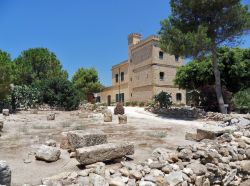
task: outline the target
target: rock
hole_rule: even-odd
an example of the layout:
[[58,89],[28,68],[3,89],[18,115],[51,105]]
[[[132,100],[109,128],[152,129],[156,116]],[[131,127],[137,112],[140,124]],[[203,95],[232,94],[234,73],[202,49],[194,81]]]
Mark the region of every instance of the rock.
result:
[[135,178],[133,179],[140,180],[142,177],[142,175],[139,171],[135,170],[131,170],[130,173],[130,178]]
[[47,116],[47,120],[55,120],[55,113],[52,113]]
[[149,168],[154,169],[160,169],[164,167],[165,165],[165,163],[157,162],[153,162],[149,164]]
[[246,173],[250,174],[250,160],[242,160],[244,161],[240,161],[240,163],[241,171]]
[[9,109],[3,109],[2,112],[3,115],[5,116],[9,116]]
[[63,185],[61,180],[65,180],[73,173],[69,172],[63,172],[61,173],[50,177],[44,178],[41,180],[42,184],[48,186],[61,186]]
[[191,176],[193,173],[192,169],[188,168],[185,168],[182,170],[184,174],[185,173],[187,175]]
[[109,186],[108,182],[101,176],[93,173],[90,173],[89,178],[89,180],[90,186]]
[[87,164],[91,164],[96,162],[100,162],[114,159],[123,157],[126,155],[130,155],[134,154],[134,145],[130,143],[106,143],[108,144],[104,144],[93,146],[81,148],[76,149],[76,158],[80,164],[87,165]]
[[124,183],[122,178],[120,177],[114,177],[116,178],[111,178],[109,181],[109,186],[125,186],[125,183]]
[[67,132],[62,132],[60,138],[61,136],[61,139],[60,148],[68,150],[69,148],[70,150],[70,146],[67,135]]
[[112,111],[109,109],[107,109],[103,111],[104,118],[104,122],[112,122]]
[[160,161],[164,161],[168,159],[169,157],[168,153],[170,152],[166,149],[164,148],[157,148],[153,151],[152,156],[153,157],[159,160]]
[[118,116],[119,124],[126,124],[127,122],[127,116],[125,115],[121,115],[119,114]]
[[0,160],[0,185],[12,186],[11,185],[11,172],[10,168],[7,163],[6,161]]
[[237,169],[234,169],[230,171],[225,177],[222,182],[223,182],[223,185],[226,186],[230,184],[234,179],[235,175],[236,177]]
[[36,153],[35,158],[38,160],[43,160],[47,162],[53,162],[58,160],[60,156],[61,153],[60,150],[54,147],[49,146],[45,145],[41,145],[38,149]]
[[148,181],[140,181],[139,184],[139,186],[156,186],[156,184],[152,182]]
[[45,145],[49,146],[56,147],[56,141],[52,139],[50,139],[46,141],[45,144]]
[[4,123],[4,121],[2,120],[0,120],[0,131],[2,131]]
[[244,136],[243,135],[241,139],[243,139],[246,144],[250,145],[250,138]]
[[168,165],[164,166],[161,170],[166,174],[170,174],[168,173],[172,172],[173,168],[171,167],[173,166]]
[[250,148],[248,148],[247,150],[246,148],[246,153],[245,153],[248,159],[250,159]]
[[175,171],[177,172],[172,172],[168,175],[165,177],[165,179],[166,183],[170,185],[171,186],[177,186],[177,185],[182,183],[183,181],[182,172],[180,171]]
[[220,135],[221,135],[226,132],[225,131],[225,130],[218,128],[212,128],[208,129],[197,129],[197,141],[200,141],[204,139],[214,139]]
[[247,179],[247,180],[241,183],[240,186],[249,186],[250,184],[250,179]]
[[87,131],[81,130],[77,130],[75,131],[71,131],[67,133],[68,140],[70,148],[71,151],[75,151],[78,148],[86,147],[91,146],[102,144],[108,143],[107,142],[107,135],[102,132],[102,131],[97,130]]
[[250,124],[250,120],[245,118],[239,118],[238,125],[239,126],[246,126]]
[[186,132],[185,137],[186,140],[195,141],[197,140],[197,134],[196,133],[192,133]]
[[70,152],[70,158],[75,158],[76,156],[76,152]]
[[206,173],[207,171],[206,165],[205,167],[203,164],[196,162],[193,163],[189,164],[185,167],[188,168],[190,168],[193,172],[195,174],[199,176],[200,175],[202,175]]
[[122,167],[119,171],[120,171],[120,173],[124,176],[129,177],[129,171],[126,167]]
[[193,156],[192,151],[189,149],[182,149],[178,154],[178,158],[180,158],[180,159],[189,161]]

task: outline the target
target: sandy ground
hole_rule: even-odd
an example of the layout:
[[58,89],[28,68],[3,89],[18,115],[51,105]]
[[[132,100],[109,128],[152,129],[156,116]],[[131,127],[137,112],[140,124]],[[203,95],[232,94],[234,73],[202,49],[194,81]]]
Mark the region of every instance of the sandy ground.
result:
[[[127,141],[135,143],[135,153],[133,157],[134,161],[142,161],[149,157],[153,150],[158,147],[163,147],[173,151],[178,145],[191,145],[195,142],[185,140],[185,132],[194,132],[198,127],[202,127],[206,125],[204,121],[197,121],[199,120],[189,121],[172,119],[161,117],[145,111],[143,108],[131,107],[126,107],[125,110],[128,117],[128,123],[122,125],[118,124],[118,119],[116,115],[111,123],[104,123],[102,114],[90,114],[89,118],[85,118],[77,112],[62,112],[56,111],[56,120],[52,121],[47,121],[46,117],[49,111],[41,111],[37,114],[31,114],[28,112],[21,112],[5,117],[4,129],[0,138],[0,160],[6,160],[10,166],[12,171],[12,185],[15,186],[24,184],[39,185],[42,178],[48,177],[57,174],[61,172],[78,170],[78,162],[74,159],[70,159],[67,151],[63,150],[60,158],[57,162],[49,163],[35,160],[33,153],[37,145],[44,143],[47,139],[52,139],[56,140],[59,147],[60,139],[60,133],[64,131],[77,130],[99,129],[105,132],[108,136],[109,142],[120,142]],[[31,163],[24,163],[27,159]],[[110,109],[114,109],[112,106]]]

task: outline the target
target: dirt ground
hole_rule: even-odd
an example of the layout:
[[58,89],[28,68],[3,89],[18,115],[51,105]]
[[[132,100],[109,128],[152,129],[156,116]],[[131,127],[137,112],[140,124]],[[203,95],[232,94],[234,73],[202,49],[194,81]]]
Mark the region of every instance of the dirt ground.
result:
[[82,114],[78,114],[79,111],[70,112],[56,111],[56,119],[53,121],[47,121],[46,117],[50,111],[41,111],[37,114],[31,114],[23,111],[4,118],[5,123],[0,141],[0,160],[6,160],[10,166],[12,173],[12,185],[15,186],[24,184],[39,185],[42,178],[48,177],[66,171],[74,171],[78,170],[78,163],[74,158],[70,159],[68,151],[61,150],[62,153],[58,161],[50,163],[35,160],[33,152],[39,144],[43,144],[46,140],[51,139],[56,140],[59,147],[60,141],[60,133],[64,131],[77,130],[99,129],[108,134],[108,142],[120,142],[127,141],[135,143],[135,154],[132,156],[135,162],[142,161],[149,157],[153,150],[158,147],[163,147],[173,151],[178,145],[191,145],[195,142],[185,140],[186,131],[193,132],[199,127],[203,127],[206,122],[196,120],[190,121],[171,119],[159,117],[143,110],[143,108],[139,108],[127,107],[125,111],[128,117],[128,123],[122,125],[118,123],[117,115],[113,117],[113,122],[108,123],[104,123],[102,114],[90,114],[89,118],[84,118]]

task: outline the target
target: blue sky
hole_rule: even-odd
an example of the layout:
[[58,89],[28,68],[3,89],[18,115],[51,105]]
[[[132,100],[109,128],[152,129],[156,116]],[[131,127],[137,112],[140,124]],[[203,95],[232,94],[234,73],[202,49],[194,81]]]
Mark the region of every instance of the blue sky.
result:
[[[124,60],[127,59],[127,34],[134,32],[139,32],[145,37],[158,32],[160,28],[160,20],[166,18],[170,13],[169,1],[162,0],[74,0],[0,0],[0,49],[7,51],[14,58],[18,56],[20,52],[26,49],[36,47],[45,47],[56,53],[64,68],[68,71],[70,76],[80,67],[93,67],[97,69],[99,73],[100,81],[105,85],[111,85],[111,66]],[[241,47],[250,47],[250,36],[246,36]],[[243,0],[243,4],[250,4],[250,0]]]

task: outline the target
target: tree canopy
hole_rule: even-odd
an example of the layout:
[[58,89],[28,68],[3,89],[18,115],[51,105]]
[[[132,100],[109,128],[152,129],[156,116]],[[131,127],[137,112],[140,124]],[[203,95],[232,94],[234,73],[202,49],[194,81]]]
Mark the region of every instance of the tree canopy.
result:
[[241,4],[240,0],[186,0],[171,0],[170,2],[172,13],[169,17],[161,22],[160,39],[160,46],[164,51],[174,55],[189,57],[200,59],[211,53],[212,59],[213,71],[215,79],[216,94],[220,109],[221,112],[225,113],[226,111],[222,94],[220,74],[217,58],[217,51],[219,46],[228,43],[233,43],[240,40],[237,40],[240,36],[250,31],[250,12],[248,11],[248,7]]
[[79,68],[74,74],[72,78],[72,81],[74,85],[80,92],[81,101],[87,98],[87,95],[93,93],[98,92],[101,90],[102,86],[99,81],[98,79],[98,75],[97,71],[93,68],[86,69],[84,68]]
[[22,85],[22,84],[29,85],[36,83],[40,83],[42,80],[57,77],[65,79],[67,79],[68,75],[66,71],[62,69],[62,66],[60,62],[54,53],[49,51],[47,48],[32,48],[22,52],[14,61],[15,67],[15,81],[14,79],[15,84]]
[[[233,48],[223,47],[218,49],[218,58],[219,68],[221,72],[221,79],[222,83],[230,92],[235,93],[244,88],[250,87],[250,49]],[[180,88],[189,89],[198,89],[203,86],[208,85],[214,85],[214,80],[212,63],[211,56],[209,56],[200,61],[194,60],[190,62],[186,65],[179,68],[176,73],[175,84],[179,85]]]
[[11,58],[9,54],[8,53],[1,50],[0,51],[0,84],[0,100],[3,100],[8,93],[10,88],[10,85],[12,81],[11,60]]

